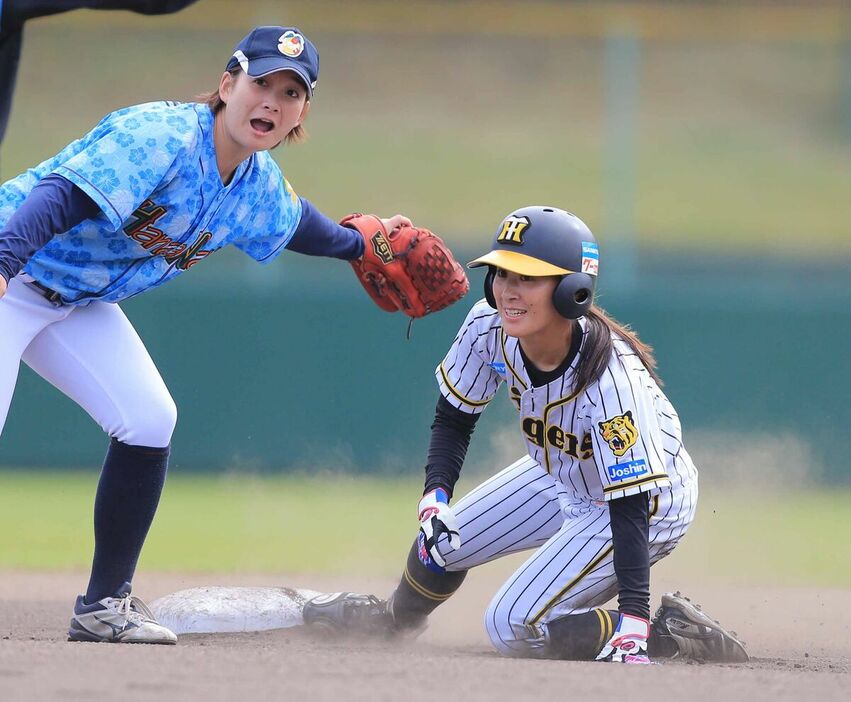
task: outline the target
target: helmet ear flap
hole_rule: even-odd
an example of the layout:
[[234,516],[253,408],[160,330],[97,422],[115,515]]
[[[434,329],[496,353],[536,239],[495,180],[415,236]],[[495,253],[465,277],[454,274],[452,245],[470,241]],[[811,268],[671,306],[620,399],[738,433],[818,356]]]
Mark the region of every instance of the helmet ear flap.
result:
[[488,271],[484,280],[484,293],[486,300],[491,307],[495,309],[497,308],[493,291],[493,283],[495,276],[495,266],[488,266]]
[[592,304],[595,285],[595,278],[587,273],[578,272],[564,276],[554,290],[552,301],[555,308],[560,315],[568,319],[577,319],[585,315]]

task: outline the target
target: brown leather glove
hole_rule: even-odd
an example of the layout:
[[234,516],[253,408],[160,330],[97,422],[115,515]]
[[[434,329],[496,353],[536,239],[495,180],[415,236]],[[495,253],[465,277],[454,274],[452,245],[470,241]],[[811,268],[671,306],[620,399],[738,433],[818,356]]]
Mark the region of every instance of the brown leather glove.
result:
[[388,312],[402,311],[412,319],[443,309],[462,298],[469,291],[469,283],[464,270],[441,239],[425,228],[402,226],[389,234],[378,216],[357,213],[345,217],[339,224],[359,231],[365,241],[364,255],[351,263],[360,282],[379,307]]

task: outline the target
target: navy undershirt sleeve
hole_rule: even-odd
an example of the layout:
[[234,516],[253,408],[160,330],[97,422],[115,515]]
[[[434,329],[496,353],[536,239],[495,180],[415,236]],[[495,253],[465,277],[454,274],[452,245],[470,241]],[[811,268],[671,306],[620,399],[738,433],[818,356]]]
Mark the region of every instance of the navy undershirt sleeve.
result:
[[462,467],[476,423],[480,415],[463,412],[452,405],[441,395],[437,402],[428,453],[424,494],[441,486],[451,498]]
[[362,256],[364,251],[364,244],[362,236],[356,231],[342,226],[321,213],[307,200],[299,197],[302,207],[302,214],[298,227],[286,247],[289,250],[308,255],[329,257],[347,260],[354,260]]
[[8,282],[25,266],[30,257],[56,235],[65,232],[84,221],[100,214],[99,206],[80,189],[62,176],[51,174],[41,180],[32,190],[22,204],[0,230],[0,274]]
[[638,493],[630,496],[611,500],[609,506],[613,544],[614,569],[618,583],[619,602],[619,612],[648,619],[650,614],[649,506],[647,493]]

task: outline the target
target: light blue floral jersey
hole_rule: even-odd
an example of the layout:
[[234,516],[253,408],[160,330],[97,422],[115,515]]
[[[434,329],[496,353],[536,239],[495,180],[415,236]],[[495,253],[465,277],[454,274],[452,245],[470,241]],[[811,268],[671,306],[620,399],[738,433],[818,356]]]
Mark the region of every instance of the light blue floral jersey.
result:
[[117,302],[164,283],[230,243],[260,262],[270,261],[286,247],[301,218],[301,203],[268,152],[257,152],[239,166],[227,187],[222,182],[217,169],[213,137],[213,114],[205,104],[158,102],[121,109],[106,116],[90,133],[66,147],[61,153],[0,186],[0,223],[5,223],[40,179],[53,172],[78,185],[100,208],[101,213],[53,239],[33,255],[23,270],[41,284],[59,293],[66,304],[84,303],[94,299]]

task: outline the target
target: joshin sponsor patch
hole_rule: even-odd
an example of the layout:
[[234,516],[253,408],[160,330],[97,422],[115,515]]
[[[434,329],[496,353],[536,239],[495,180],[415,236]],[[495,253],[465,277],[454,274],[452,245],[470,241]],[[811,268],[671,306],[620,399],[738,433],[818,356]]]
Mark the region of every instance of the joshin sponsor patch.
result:
[[637,459],[629,462],[608,466],[607,470],[610,480],[614,482],[637,477],[645,474],[649,471],[644,459]]

